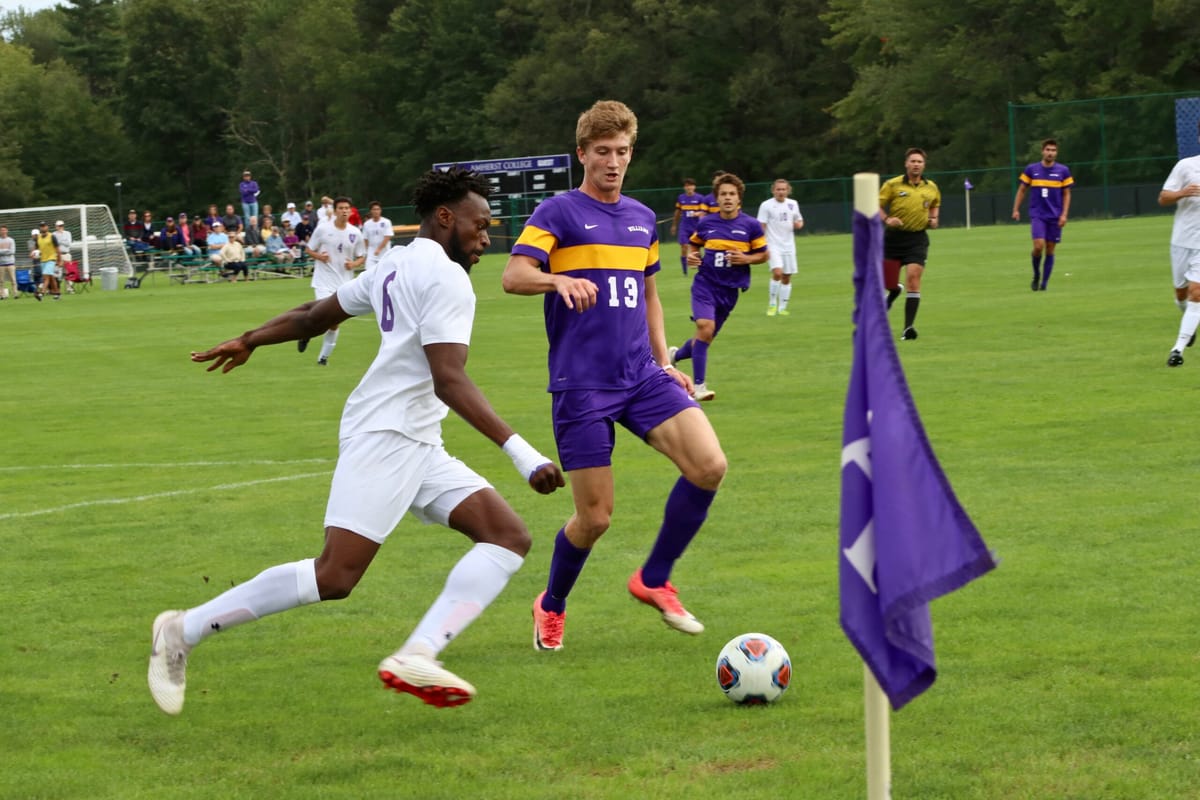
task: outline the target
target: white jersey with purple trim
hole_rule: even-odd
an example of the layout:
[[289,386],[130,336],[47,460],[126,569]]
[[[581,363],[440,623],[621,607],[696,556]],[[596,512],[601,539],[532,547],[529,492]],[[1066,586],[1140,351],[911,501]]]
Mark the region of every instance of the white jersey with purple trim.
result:
[[307,245],[313,252],[324,252],[330,256],[329,262],[314,259],[314,265],[311,286],[317,291],[332,294],[343,284],[354,278],[354,271],[345,268],[348,262],[365,254],[364,237],[357,227],[348,224],[343,228],[338,228],[336,223],[320,224],[312,235]]
[[366,266],[369,268],[379,261],[386,253],[388,249],[385,245],[381,253],[376,252],[383,243],[390,243],[394,235],[394,230],[391,222],[387,217],[382,217],[378,220],[367,219],[363,221],[362,232],[365,239],[367,257]]
[[796,200],[787,197],[782,203],[773,197],[761,202],[756,219],[764,226],[769,250],[782,254],[795,253],[795,232],[794,223],[803,219]]

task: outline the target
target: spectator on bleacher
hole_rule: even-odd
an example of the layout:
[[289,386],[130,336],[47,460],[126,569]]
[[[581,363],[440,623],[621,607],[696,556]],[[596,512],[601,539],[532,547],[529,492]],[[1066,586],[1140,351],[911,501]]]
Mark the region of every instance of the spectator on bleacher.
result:
[[209,254],[209,259],[219,267],[223,264],[222,248],[227,244],[230,238],[226,232],[222,221],[218,219],[213,224],[211,232],[207,235],[207,243]]
[[288,202],[284,213],[281,217],[281,224],[284,222],[289,222],[293,230],[297,227],[302,219],[300,213],[297,211],[295,202]]
[[180,236],[182,243],[180,251],[183,254],[189,256],[196,256],[202,253],[201,246],[196,242],[192,226],[189,222],[187,212],[181,212],[178,216],[178,224]]
[[215,221],[220,220],[221,218],[216,204],[210,204],[206,215],[203,220],[207,227],[211,230]]
[[315,221],[307,210],[302,215],[302,221],[295,229],[295,233],[301,246],[306,246],[315,228]]
[[60,273],[57,265],[58,253],[58,247],[56,238],[50,230],[47,221],[42,221],[39,225],[39,229],[36,241],[41,263],[42,280],[38,292],[39,297],[48,293],[52,294],[55,300],[61,299],[61,292],[58,277]]
[[15,300],[21,295],[16,280],[16,243],[9,235],[7,226],[0,225],[0,300],[5,299],[10,295],[6,284],[12,284],[12,295]]
[[242,243],[244,233],[236,233],[228,236],[228,240],[222,247],[220,253],[225,271],[229,278],[230,282],[239,282],[237,277],[240,271],[246,281],[249,281],[248,268],[246,261],[246,252]]
[[[242,175],[242,179],[239,185],[243,215],[247,225],[251,217],[259,217],[259,207],[258,198],[260,191],[258,184],[252,178],[250,170],[245,170]],[[230,227],[229,219],[225,219],[226,226]]]
[[302,256],[300,241],[296,235],[289,220],[284,219],[281,235],[284,244],[288,247],[292,254],[293,260],[298,259]]
[[309,200],[305,202],[305,206],[302,214],[305,214],[309,215],[310,223],[315,226],[315,217],[316,211],[314,207],[313,201]]
[[[271,227],[265,243],[266,251],[269,256],[277,263],[284,264],[290,264],[294,260],[294,256],[289,246],[285,242],[281,229]],[[290,227],[286,221],[284,223],[284,229]]]
[[127,248],[132,252],[136,254],[151,248],[142,240],[143,229],[142,224],[138,219],[136,209],[129,209],[127,220],[123,226],[123,233]]
[[315,222],[311,222],[314,230],[322,224],[333,221],[334,217],[334,202],[332,197],[328,196],[322,196],[321,201],[321,207],[317,209]]
[[191,223],[191,242],[197,249],[199,254],[206,254],[208,245],[207,240],[210,232],[210,228],[203,218],[196,216]]
[[250,217],[247,225],[241,237],[248,257],[259,257],[263,255],[266,250],[262,233],[259,228],[255,223],[255,217]]
[[244,221],[235,213],[234,204],[226,204],[225,213],[221,218],[226,234],[231,236],[235,233],[240,232],[244,229]]
[[183,235],[181,230],[176,224],[176,220],[172,217],[168,216],[165,221],[163,229],[159,233],[159,249],[173,253],[182,253],[184,245]]
[[143,212],[142,221],[140,225],[140,239],[146,245],[146,249],[155,249],[158,245],[158,233],[154,228],[153,213],[148,210]]
[[274,218],[273,209],[272,204],[262,204],[259,216],[259,226],[261,231],[263,226],[262,222],[265,218],[270,217]]

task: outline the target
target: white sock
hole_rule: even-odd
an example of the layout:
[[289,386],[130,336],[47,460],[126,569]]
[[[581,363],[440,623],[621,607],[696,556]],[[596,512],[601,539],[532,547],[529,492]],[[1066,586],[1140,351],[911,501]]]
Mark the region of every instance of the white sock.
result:
[[1173,350],[1183,351],[1200,324],[1200,302],[1189,302],[1181,320],[1179,334]]
[[771,279],[769,286],[769,306],[777,306],[782,282],[779,280]]
[[185,643],[194,646],[209,635],[264,616],[320,601],[315,572],[315,558],[270,567],[250,580],[232,588],[215,598],[186,612],[183,621]]
[[318,358],[328,358],[332,352],[336,344],[339,331],[338,330],[328,331],[324,334],[322,347]]
[[1176,304],[1180,310],[1182,312],[1186,311],[1187,307],[1187,299],[1176,299]]
[[781,285],[780,290],[779,310],[786,310],[789,302],[792,291],[792,284],[789,283]]
[[403,647],[403,651],[414,650],[434,657],[455,638],[492,603],[523,563],[523,557],[498,545],[479,543],[465,554],[450,572],[442,592],[426,613]]

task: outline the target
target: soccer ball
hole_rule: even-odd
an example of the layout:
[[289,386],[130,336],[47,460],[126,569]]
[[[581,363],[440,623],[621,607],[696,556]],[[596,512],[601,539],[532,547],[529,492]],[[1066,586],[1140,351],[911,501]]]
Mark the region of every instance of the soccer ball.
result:
[[791,675],[791,665],[789,656],[784,647],[772,637],[761,633],[747,633],[735,637],[728,642],[721,651],[716,661],[716,678],[721,689],[730,700],[741,705],[754,705],[771,703],[779,699],[789,686]]

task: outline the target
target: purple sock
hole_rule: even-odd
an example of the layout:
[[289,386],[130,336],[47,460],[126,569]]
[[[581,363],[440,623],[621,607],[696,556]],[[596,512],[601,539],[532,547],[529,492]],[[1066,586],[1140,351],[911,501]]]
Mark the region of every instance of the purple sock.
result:
[[1052,254],[1047,254],[1045,257],[1042,281],[1042,288],[1045,288],[1050,278],[1054,266],[1055,256]]
[[692,357],[694,362],[693,369],[693,378],[695,383],[704,383],[706,375],[707,361],[708,351],[711,344],[695,338],[692,350]]
[[688,338],[678,349],[675,355],[676,361],[688,359],[692,357],[694,339]]
[[565,535],[565,529],[560,529],[556,537],[547,585],[547,589],[542,601],[542,610],[560,613],[565,611],[566,599],[573,587],[590,553],[590,549],[581,549],[572,544]]
[[685,256],[681,256],[681,260],[682,272],[684,275],[688,275],[688,264],[686,254]]
[[645,585],[652,588],[664,585],[669,578],[672,568],[696,534],[705,520],[716,493],[696,486],[681,476],[670,493],[665,508],[663,525],[649,556],[642,569],[642,578]]

